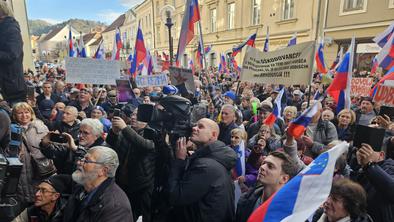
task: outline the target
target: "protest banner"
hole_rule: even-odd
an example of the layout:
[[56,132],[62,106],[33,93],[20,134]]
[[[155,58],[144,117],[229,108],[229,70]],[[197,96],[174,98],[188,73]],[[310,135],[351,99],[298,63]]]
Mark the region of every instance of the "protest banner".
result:
[[120,78],[120,66],[119,61],[110,61],[98,59],[84,58],[77,58],[65,57],[65,68],[67,72],[66,79],[65,78],[66,83],[77,83],[94,84],[98,84],[115,85],[115,79]]
[[352,78],[351,83],[351,95],[353,96],[362,97],[369,96],[369,93],[374,82],[372,78]]
[[137,76],[136,77],[135,81],[137,85],[137,87],[158,86],[161,86],[168,85],[168,81],[167,76],[166,74],[158,74],[156,75]]
[[394,107],[394,86],[382,85],[380,86],[378,86],[377,90],[374,96],[373,101],[381,104],[382,105],[390,107]]
[[260,83],[271,83],[288,85],[299,84],[309,85],[311,82],[313,67],[315,48],[315,41],[311,41],[302,43],[282,49],[270,52],[264,52],[252,47],[248,47],[244,59],[241,74],[241,81],[244,81]]
[[182,89],[185,88],[190,93],[194,93],[196,89],[194,83],[194,78],[191,69],[178,68],[174,67],[170,67],[170,78],[172,85],[175,85],[181,92],[182,94]]

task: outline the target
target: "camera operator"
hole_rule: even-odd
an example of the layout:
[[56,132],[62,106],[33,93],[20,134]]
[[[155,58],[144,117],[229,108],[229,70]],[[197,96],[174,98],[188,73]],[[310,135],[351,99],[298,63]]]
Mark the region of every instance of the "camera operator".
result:
[[23,63],[23,43],[20,28],[18,23],[15,19],[11,10],[8,6],[8,3],[4,1],[0,1],[0,74],[0,89],[4,97],[11,105],[17,102],[24,101],[26,100],[27,88],[24,78],[22,61]]
[[71,174],[75,171],[76,167],[76,160],[83,157],[88,149],[94,146],[102,146],[106,142],[102,139],[103,129],[103,125],[99,120],[95,119],[87,118],[82,121],[80,125],[79,132],[79,136],[78,147],[75,142],[75,141],[71,135],[67,133],[60,134],[64,137],[64,141],[51,141],[51,135],[55,133],[51,132],[49,133],[41,140],[41,152],[48,158],[53,159],[54,163],[58,170],[58,173],[65,174]]
[[151,202],[154,183],[156,153],[154,140],[155,134],[155,130],[151,129],[145,122],[137,121],[137,114],[138,110],[134,109],[130,115],[131,121],[130,125],[128,127],[124,120],[118,116],[114,116],[112,120],[112,129],[109,133],[106,141],[118,154],[120,164],[116,176],[116,182],[126,193],[130,201],[132,207],[134,219],[136,222],[138,217],[142,215],[143,221],[151,221]]
[[197,145],[197,149],[187,160],[186,139],[185,137],[178,139],[177,143],[176,158],[172,163],[171,173],[168,180],[169,186],[169,202],[175,206],[172,217],[172,221],[215,221],[219,222],[232,221],[235,219],[234,192],[234,186],[230,175],[230,171],[235,165],[237,156],[234,150],[227,146],[223,142],[218,141],[219,131],[218,125],[213,121],[204,117],[198,121],[196,126],[192,130],[192,135],[190,139],[193,143]]

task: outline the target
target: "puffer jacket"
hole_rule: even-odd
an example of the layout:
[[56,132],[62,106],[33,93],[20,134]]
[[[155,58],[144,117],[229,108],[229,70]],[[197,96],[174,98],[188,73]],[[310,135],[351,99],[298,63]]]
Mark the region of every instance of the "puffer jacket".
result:
[[234,185],[232,180],[230,171],[235,165],[237,156],[234,150],[226,146],[222,141],[215,141],[207,146],[199,147],[190,158],[183,160],[178,159],[173,161],[171,171],[169,178],[169,201],[175,207],[171,221],[180,222],[186,221],[191,222],[195,221],[202,222],[230,222],[234,220],[235,213],[234,194]]
[[33,120],[23,132],[22,135],[24,141],[21,145],[19,154],[19,158],[23,165],[20,178],[19,179],[18,187],[17,191],[18,197],[23,203],[29,203],[34,201],[35,194],[34,189],[36,184],[40,182],[44,178],[39,178],[39,175],[35,175],[33,170],[32,159],[30,153],[34,152],[36,156],[40,156],[44,157],[39,148],[41,140],[49,131],[42,121],[38,120]]
[[22,63],[23,61],[23,43],[20,28],[18,22],[12,17],[6,17],[0,21],[0,88],[5,99],[5,100],[14,102],[21,101],[25,101],[26,98],[27,88],[25,81],[24,82],[23,67]]

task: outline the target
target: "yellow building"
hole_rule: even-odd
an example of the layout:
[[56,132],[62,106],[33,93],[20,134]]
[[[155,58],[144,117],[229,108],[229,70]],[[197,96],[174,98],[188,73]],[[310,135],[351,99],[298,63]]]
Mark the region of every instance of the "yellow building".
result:
[[[153,0],[146,0],[141,3],[142,4],[137,5],[134,9],[136,16],[136,20],[137,22],[136,27],[140,24],[142,31],[144,39],[145,46],[148,50],[152,50],[156,47],[155,44],[154,37],[155,39],[155,33],[153,24],[155,23],[153,14],[154,14]],[[134,41],[132,45],[133,49],[134,47],[135,39],[134,35],[133,37]],[[135,31],[134,31],[135,34],[137,32]],[[136,31],[137,29],[138,28],[135,28]]]
[[[269,27],[270,44],[270,50],[274,50],[286,46],[289,39],[297,32],[297,42],[303,42],[313,40],[316,38],[318,6],[318,0],[252,0],[199,0],[204,46],[212,45],[212,50],[207,56],[207,60],[208,66],[217,66],[220,53],[230,54],[233,47],[241,43],[249,36],[257,31],[256,47],[261,49],[263,47],[267,32],[267,27]],[[163,1],[156,0],[154,2],[155,12],[159,11],[166,3],[175,6],[175,12],[173,16],[174,28],[173,27],[174,49],[174,55],[176,51],[179,35],[185,7],[185,0]],[[157,50],[168,51],[168,37],[167,28],[161,20],[161,15],[158,13],[154,14],[156,19],[155,26],[158,31],[156,35]],[[198,37],[197,34],[187,48],[182,63],[185,67],[187,59],[193,58],[198,45]],[[245,49],[235,57],[240,65],[241,64]],[[195,33],[198,33],[197,27]]]
[[325,9],[324,16],[325,17],[322,26],[326,42],[325,55],[327,64],[331,64],[341,47],[348,48],[351,38],[355,35],[356,41],[354,67],[360,71],[365,70],[369,71],[371,68],[371,63],[374,56],[379,52],[380,48],[372,40],[377,34],[383,31],[394,21],[394,0],[324,0]]

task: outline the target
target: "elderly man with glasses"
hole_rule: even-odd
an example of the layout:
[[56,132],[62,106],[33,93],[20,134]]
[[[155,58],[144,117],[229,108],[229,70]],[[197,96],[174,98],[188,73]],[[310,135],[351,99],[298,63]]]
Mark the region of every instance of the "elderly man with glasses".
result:
[[72,182],[70,175],[54,175],[41,182],[36,188],[34,205],[27,208],[12,221],[13,222],[43,221],[50,222],[62,221],[63,213],[62,211],[65,206],[67,202],[67,199],[71,191],[70,187]]
[[134,221],[133,219],[131,207],[128,198],[124,192],[115,182],[114,176],[119,164],[119,160],[115,151],[107,147],[99,146],[90,148],[84,157],[77,161],[77,170],[72,174],[72,178],[77,184],[65,208],[63,221],[68,221],[79,222],[86,221],[105,222],[109,221],[113,222],[122,221]]

